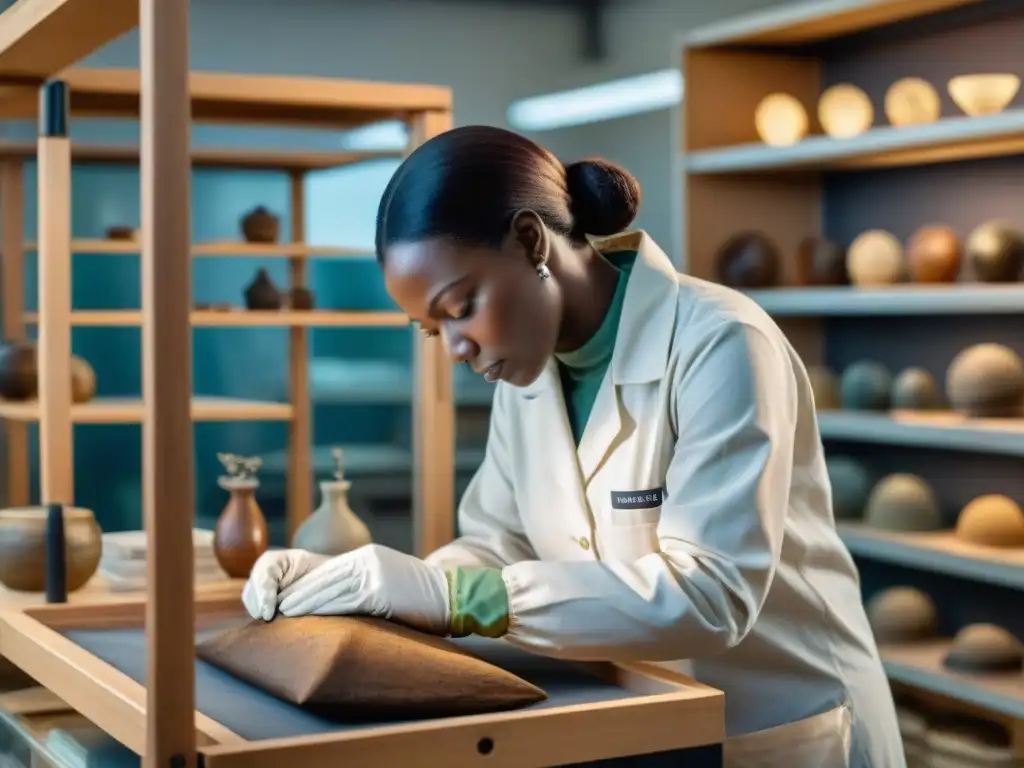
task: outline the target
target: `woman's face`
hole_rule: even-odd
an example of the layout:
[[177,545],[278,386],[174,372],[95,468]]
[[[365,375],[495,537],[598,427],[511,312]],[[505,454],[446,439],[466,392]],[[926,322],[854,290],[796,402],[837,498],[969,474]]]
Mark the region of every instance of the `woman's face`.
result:
[[438,333],[453,361],[466,363],[489,381],[503,380],[516,386],[526,386],[538,378],[556,346],[561,318],[560,300],[555,280],[542,280],[537,269],[538,260],[530,245],[511,235],[499,250],[464,245],[442,238],[392,245],[384,255],[384,269],[387,291],[405,313],[427,333]]

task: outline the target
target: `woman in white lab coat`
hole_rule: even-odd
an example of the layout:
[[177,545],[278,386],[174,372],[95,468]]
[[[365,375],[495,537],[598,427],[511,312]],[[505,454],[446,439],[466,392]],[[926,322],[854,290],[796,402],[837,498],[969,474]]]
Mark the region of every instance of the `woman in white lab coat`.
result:
[[416,149],[395,173],[379,205],[376,248],[390,294],[426,335],[439,336],[452,357],[497,383],[486,455],[457,510],[461,537],[422,560],[375,544],[331,559],[296,550],[268,553],[256,564],[243,597],[254,618],[311,614],[383,615],[441,635],[500,637],[530,651],[566,659],[662,662],[726,693],[726,765],[790,768],[905,768],[890,689],[862,606],[857,572],[834,527],[830,490],[809,382],[802,363],[773,321],[749,299],[729,289],[678,274],[664,253],[642,232],[623,234],[637,212],[640,194],[636,181],[622,168],[597,160],[565,165],[530,140],[497,128],[465,127],[442,134]]

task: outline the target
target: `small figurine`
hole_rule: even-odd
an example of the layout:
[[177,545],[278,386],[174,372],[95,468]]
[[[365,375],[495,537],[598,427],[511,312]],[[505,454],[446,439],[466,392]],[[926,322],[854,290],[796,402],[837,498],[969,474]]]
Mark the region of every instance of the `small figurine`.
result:
[[267,523],[254,497],[254,493],[259,484],[256,473],[263,463],[260,457],[244,457],[228,453],[218,453],[217,457],[228,474],[219,478],[218,485],[231,493],[229,499],[216,524],[214,539],[214,552],[217,560],[227,575],[233,578],[246,578],[256,560],[269,547]]

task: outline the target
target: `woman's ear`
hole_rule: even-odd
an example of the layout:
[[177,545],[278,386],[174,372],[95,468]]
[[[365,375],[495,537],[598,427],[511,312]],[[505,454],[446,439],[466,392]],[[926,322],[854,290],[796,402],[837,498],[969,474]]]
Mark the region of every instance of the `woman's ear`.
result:
[[529,261],[532,267],[537,268],[547,263],[549,255],[549,231],[534,210],[526,209],[521,209],[513,216],[508,237],[510,243],[524,254]]

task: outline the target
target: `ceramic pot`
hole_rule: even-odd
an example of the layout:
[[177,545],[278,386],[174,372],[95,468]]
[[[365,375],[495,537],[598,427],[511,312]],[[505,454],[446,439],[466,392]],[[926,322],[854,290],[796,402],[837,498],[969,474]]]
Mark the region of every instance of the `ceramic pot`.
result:
[[229,499],[216,524],[214,538],[214,551],[217,561],[230,578],[247,578],[256,559],[268,549],[269,541],[267,524],[262,512],[255,499],[254,493],[259,484],[256,480],[224,477],[219,480],[219,485],[230,493]]
[[313,310],[315,306],[315,295],[310,289],[300,286],[292,288],[289,292],[289,307],[294,310],[304,311]]
[[[0,510],[0,581],[9,589],[27,592],[41,592],[45,589],[46,571],[46,525],[48,512],[46,507],[16,507]],[[67,588],[69,593],[84,586],[98,569],[102,551],[101,531],[91,510],[74,507],[64,507],[64,516]]]
[[[38,370],[36,345],[28,343],[18,343],[5,346],[0,352],[0,397],[7,400],[16,401],[32,400],[37,396],[38,386]],[[88,362],[77,355],[71,357],[72,401],[76,403],[87,403],[96,395],[96,378],[94,370]]]
[[279,237],[280,219],[263,206],[258,206],[247,213],[241,220],[241,228],[245,241],[253,243],[276,243]]
[[320,482],[321,496],[321,506],[298,527],[292,541],[292,546],[319,554],[335,556],[353,550],[370,543],[372,539],[369,529],[354,513],[348,504],[348,492],[352,483],[345,479]]
[[282,309],[282,294],[270,277],[266,269],[260,268],[252,282],[247,287],[244,292],[244,298],[246,306],[249,310],[264,311],[272,311]]

